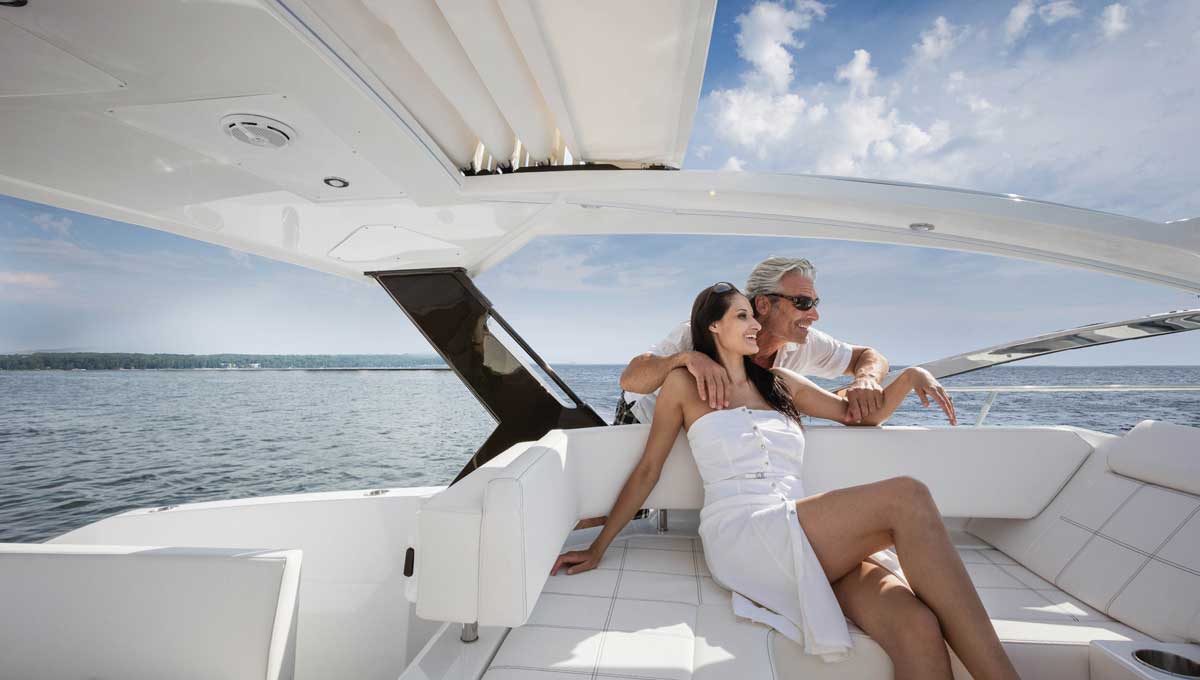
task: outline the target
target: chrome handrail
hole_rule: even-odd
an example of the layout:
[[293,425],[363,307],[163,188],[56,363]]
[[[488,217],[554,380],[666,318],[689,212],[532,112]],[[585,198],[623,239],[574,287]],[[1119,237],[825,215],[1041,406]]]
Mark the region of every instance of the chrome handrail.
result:
[[976,427],[981,426],[986,418],[998,394],[1006,392],[1124,392],[1145,391],[1149,392],[1162,391],[1200,391],[1200,385],[1135,385],[1110,384],[1106,385],[1058,385],[1040,386],[1032,385],[965,387],[945,387],[947,392],[970,393],[988,393],[975,424]]

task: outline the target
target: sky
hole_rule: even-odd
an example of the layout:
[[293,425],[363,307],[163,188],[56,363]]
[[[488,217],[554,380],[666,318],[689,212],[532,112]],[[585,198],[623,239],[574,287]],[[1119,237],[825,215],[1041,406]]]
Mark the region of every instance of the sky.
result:
[[[709,58],[684,168],[842,175],[894,179],[1024,195],[1158,221],[1200,216],[1195,160],[1200,154],[1195,112],[1200,109],[1200,4],[1191,0],[1110,3],[1075,0],[898,3],[786,1],[718,3]],[[770,255],[807,257],[817,265],[823,329],[851,343],[875,346],[897,364],[911,364],[1049,331],[1200,305],[1194,294],[1079,270],[951,251],[803,239],[712,237],[541,237],[476,280],[501,313],[549,361],[563,363],[623,363],[658,340],[687,315],[694,293],[717,279],[741,284],[755,263]],[[426,353],[431,349],[377,284],[336,277],[160,232],[0,196],[0,352],[56,350],[204,353]],[[1048,357],[1049,364],[1200,364],[1200,334],[1185,334]]]

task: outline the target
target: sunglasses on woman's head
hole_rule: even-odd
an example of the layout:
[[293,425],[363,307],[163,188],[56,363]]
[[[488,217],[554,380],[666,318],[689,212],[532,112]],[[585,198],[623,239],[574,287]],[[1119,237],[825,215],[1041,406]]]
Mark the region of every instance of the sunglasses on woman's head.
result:
[[807,311],[817,307],[821,299],[819,298],[804,296],[793,296],[776,293],[769,293],[768,297],[775,297],[787,300],[798,310],[803,311]]
[[713,293],[720,294],[728,292],[734,289],[734,287],[731,283],[725,282],[719,282],[710,287],[710,292]]

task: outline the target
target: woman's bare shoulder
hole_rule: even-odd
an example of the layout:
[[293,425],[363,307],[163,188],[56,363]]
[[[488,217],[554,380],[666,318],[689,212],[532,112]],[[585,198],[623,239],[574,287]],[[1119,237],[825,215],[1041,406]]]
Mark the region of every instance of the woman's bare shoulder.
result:
[[661,390],[659,398],[683,404],[699,400],[695,378],[685,367],[678,367],[669,372]]

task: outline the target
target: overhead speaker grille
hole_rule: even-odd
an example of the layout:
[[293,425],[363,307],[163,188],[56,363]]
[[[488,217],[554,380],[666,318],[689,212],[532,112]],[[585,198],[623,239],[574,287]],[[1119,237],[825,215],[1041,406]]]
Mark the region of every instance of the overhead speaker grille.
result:
[[233,114],[221,118],[221,126],[224,131],[233,138],[241,142],[260,148],[282,148],[293,142],[296,138],[296,133],[294,129],[282,122],[266,117],[249,114]]

